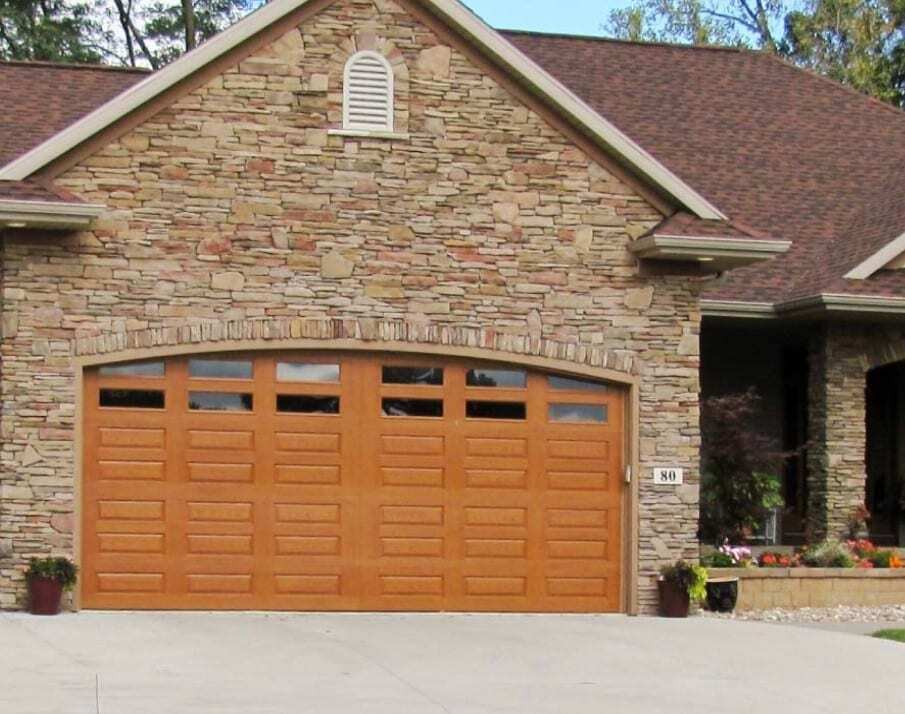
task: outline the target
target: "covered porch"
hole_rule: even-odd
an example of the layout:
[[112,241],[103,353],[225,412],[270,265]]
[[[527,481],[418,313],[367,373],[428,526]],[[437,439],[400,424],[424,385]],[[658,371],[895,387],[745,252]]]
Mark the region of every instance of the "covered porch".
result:
[[862,503],[870,510],[870,539],[883,546],[905,546],[905,341],[900,330],[887,323],[751,320],[704,318],[700,350],[702,399],[755,389],[762,399],[760,414],[752,427],[765,433],[784,455],[780,476],[785,504],[778,514],[774,529],[761,535],[770,543],[792,545],[847,535],[850,517]]

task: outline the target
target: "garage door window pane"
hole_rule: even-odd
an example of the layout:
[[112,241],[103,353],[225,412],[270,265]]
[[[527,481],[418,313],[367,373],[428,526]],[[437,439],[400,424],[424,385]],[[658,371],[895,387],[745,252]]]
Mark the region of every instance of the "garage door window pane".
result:
[[466,380],[467,385],[471,387],[508,388],[525,388],[527,377],[525,372],[516,370],[484,369],[472,369],[467,371]]
[[253,395],[246,393],[230,393],[193,391],[189,393],[189,409],[195,411],[203,410],[208,411],[225,411],[248,412],[253,410]]
[[399,367],[383,366],[383,384],[431,385],[442,385],[444,381],[444,370],[440,368],[406,367]]
[[340,365],[334,364],[279,362],[277,366],[277,381],[286,382],[329,383],[338,383],[340,379]]
[[582,422],[605,423],[607,420],[607,405],[581,404],[549,404],[549,420],[555,422]]
[[107,365],[100,368],[99,372],[101,376],[122,376],[145,377],[163,377],[165,374],[165,364],[163,360],[151,361],[135,362],[112,365]]
[[395,417],[442,417],[444,412],[442,400],[387,399],[386,399],[383,399],[382,410],[384,416]]
[[556,390],[590,391],[599,392],[605,392],[608,388],[606,384],[587,380],[577,379],[554,375],[550,375],[548,379],[550,388]]
[[340,397],[305,395],[277,395],[277,411],[281,413],[324,414],[340,414]]
[[99,406],[104,407],[150,409],[163,409],[165,405],[165,395],[163,391],[158,390],[100,389]]
[[466,405],[466,414],[468,418],[483,419],[526,420],[526,407],[525,403],[509,402],[468,401]]
[[204,359],[190,359],[189,364],[189,373],[192,378],[225,379],[252,379],[253,371],[252,361],[247,360]]

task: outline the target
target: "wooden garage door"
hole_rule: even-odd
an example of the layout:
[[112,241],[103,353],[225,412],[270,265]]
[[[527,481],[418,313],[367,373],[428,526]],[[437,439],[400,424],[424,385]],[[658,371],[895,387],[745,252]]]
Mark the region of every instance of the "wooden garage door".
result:
[[623,393],[606,385],[500,365],[410,357],[307,353],[186,357],[109,366],[86,372],[82,541],[82,606],[92,608],[338,610],[581,611],[603,612],[620,610]]

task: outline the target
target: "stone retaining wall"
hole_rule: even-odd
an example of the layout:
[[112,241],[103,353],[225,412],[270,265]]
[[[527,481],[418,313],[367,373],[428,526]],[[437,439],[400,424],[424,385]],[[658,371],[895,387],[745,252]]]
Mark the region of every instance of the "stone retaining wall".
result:
[[710,569],[711,577],[740,577],[738,608],[739,611],[762,610],[778,607],[789,608],[850,606],[868,606],[905,604],[905,569],[878,569],[872,570],[825,568],[762,568],[758,569]]

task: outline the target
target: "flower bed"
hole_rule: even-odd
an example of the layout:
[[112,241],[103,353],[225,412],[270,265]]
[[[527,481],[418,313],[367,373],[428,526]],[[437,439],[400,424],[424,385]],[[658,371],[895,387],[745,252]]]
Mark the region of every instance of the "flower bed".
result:
[[785,608],[895,605],[905,605],[905,569],[825,568],[797,567],[793,568],[771,567],[745,567],[741,568],[714,568],[710,570],[711,577],[738,577],[740,581],[737,609],[741,611],[762,610],[780,607]]
[[868,540],[852,540],[847,542],[829,541],[793,552],[765,551],[756,556],[747,548],[726,545],[701,559],[709,567],[711,577],[738,577],[740,581],[737,609],[742,611],[782,608],[895,605],[905,604],[905,565],[900,554],[893,550],[879,549]]

